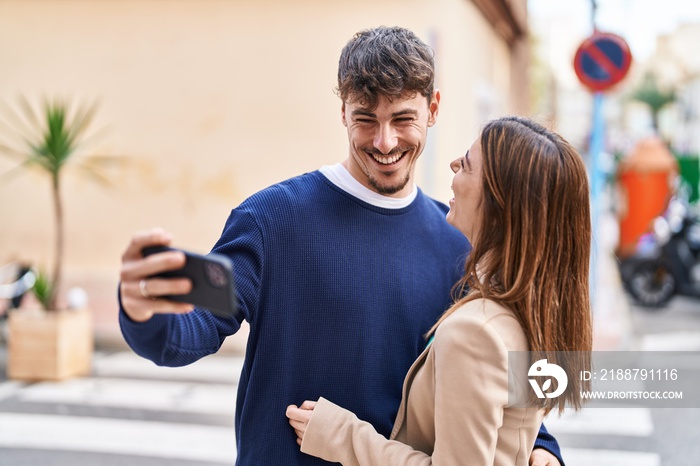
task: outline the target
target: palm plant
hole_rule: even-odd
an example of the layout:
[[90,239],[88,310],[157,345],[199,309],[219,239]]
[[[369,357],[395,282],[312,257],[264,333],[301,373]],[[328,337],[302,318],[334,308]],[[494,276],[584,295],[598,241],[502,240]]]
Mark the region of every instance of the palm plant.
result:
[[[50,276],[46,276],[41,299],[43,305],[48,309],[58,309],[58,292],[62,281],[64,250],[64,213],[61,186],[63,170],[69,162],[76,158],[86,142],[85,133],[94,116],[96,105],[80,106],[72,113],[69,104],[61,100],[45,101],[43,105],[43,112],[37,113],[23,96],[20,100],[21,111],[17,112],[5,105],[7,120],[2,122],[5,130],[9,130],[5,139],[15,141],[6,143],[0,142],[0,152],[11,157],[21,163],[1,176],[3,178],[21,169],[36,167],[50,176],[55,225],[55,240],[53,270]],[[101,182],[108,182],[107,178],[101,174],[99,168],[103,161],[109,160],[109,157],[93,155],[84,157],[79,166]]]
[[54,287],[51,281],[42,270],[38,270],[36,274],[35,273],[36,279],[32,291],[38,300],[45,309],[56,309],[55,305],[51,304],[54,297]]
[[671,89],[661,89],[658,85],[655,77],[652,73],[647,73],[642,82],[632,95],[632,99],[645,103],[649,108],[651,112],[653,129],[658,135],[659,127],[659,116],[660,112],[664,106],[675,101],[676,97],[675,90]]

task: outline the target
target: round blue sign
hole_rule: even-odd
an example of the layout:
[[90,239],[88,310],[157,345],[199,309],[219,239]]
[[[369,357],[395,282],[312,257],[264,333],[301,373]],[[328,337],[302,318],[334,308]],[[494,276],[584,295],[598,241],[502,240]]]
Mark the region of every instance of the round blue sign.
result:
[[631,63],[631,52],[626,42],[619,36],[609,33],[595,32],[591,37],[587,39],[579,46],[574,59],[575,72],[582,83],[593,91],[601,91],[609,88],[623,79],[629,70]]

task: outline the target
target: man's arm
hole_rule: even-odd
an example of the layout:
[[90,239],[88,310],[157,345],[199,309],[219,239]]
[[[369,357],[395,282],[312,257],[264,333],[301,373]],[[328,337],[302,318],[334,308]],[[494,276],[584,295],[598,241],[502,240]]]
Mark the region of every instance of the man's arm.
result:
[[180,268],[184,265],[184,255],[176,250],[142,257],[141,251],[144,247],[154,245],[170,245],[171,236],[162,230],[156,229],[135,235],[123,255],[119,288],[120,324],[123,336],[131,348],[139,355],[159,365],[178,366],[189,364],[218,350],[226,336],[233,334],[240,328],[240,322],[235,319],[218,318],[204,309],[196,309],[191,305],[158,298],[165,295],[186,293],[192,286],[188,279],[160,278],[149,278],[154,274]]

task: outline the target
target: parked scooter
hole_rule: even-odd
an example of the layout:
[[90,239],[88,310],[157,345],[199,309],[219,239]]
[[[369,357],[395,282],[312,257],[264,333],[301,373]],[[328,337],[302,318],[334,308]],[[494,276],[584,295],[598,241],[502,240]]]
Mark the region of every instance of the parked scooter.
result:
[[7,340],[5,323],[11,311],[19,307],[24,296],[35,284],[36,280],[36,276],[29,266],[14,262],[0,267],[0,343]]
[[0,267],[0,300],[9,300],[6,311],[19,307],[21,300],[25,293],[31,289],[34,285],[36,280],[35,274],[30,267],[22,264],[13,262]]
[[653,232],[641,241],[637,253],[621,262],[620,268],[623,284],[636,303],[647,308],[657,309],[667,304],[675,294],[700,298],[700,222],[685,203],[679,199],[673,197],[665,214],[656,218],[653,223]]

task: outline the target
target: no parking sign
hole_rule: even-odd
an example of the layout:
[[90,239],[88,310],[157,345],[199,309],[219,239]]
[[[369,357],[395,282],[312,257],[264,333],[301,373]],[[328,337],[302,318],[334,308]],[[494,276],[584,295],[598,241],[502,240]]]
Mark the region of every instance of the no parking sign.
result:
[[595,92],[606,90],[623,79],[629,70],[632,58],[630,50],[626,42],[621,37],[611,33],[596,32],[579,46],[574,58],[574,69],[580,81],[587,87]]

